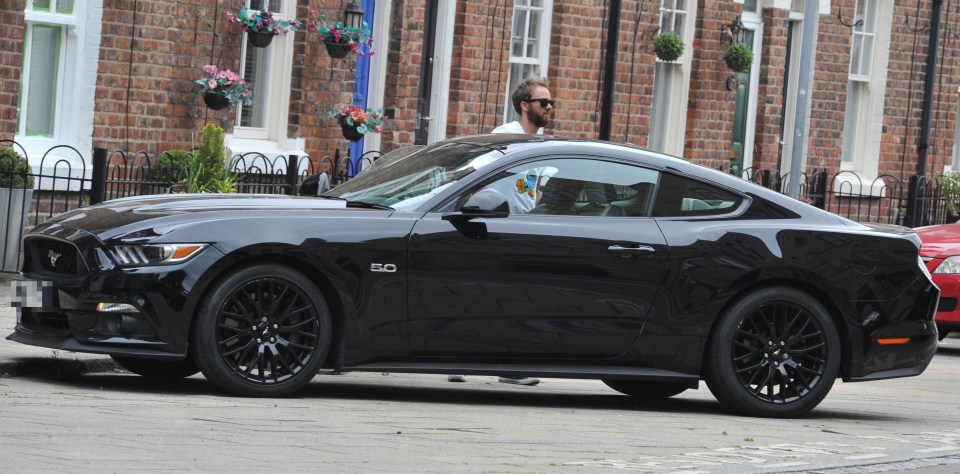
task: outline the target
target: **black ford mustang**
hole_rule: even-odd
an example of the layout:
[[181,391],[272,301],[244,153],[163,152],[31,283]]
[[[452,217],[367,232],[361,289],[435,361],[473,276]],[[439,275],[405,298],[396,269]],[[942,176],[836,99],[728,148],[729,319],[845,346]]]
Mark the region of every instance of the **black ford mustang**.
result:
[[920,241],[912,229],[858,224],[726,174],[624,145],[536,136],[488,135],[443,141],[395,161],[375,166],[319,197],[244,195],[160,195],[120,199],[66,213],[40,225],[26,235],[22,285],[40,287],[43,302],[20,309],[13,341],[40,346],[111,355],[122,367],[149,377],[185,377],[200,371],[218,388],[244,396],[286,396],[305,386],[317,373],[359,371],[480,374],[600,379],[615,390],[640,398],[670,397],[704,381],[718,399],[736,412],[757,416],[790,417],[805,414],[823,400],[835,380],[860,381],[919,375],[938,348],[934,314],[940,293],[918,257]]

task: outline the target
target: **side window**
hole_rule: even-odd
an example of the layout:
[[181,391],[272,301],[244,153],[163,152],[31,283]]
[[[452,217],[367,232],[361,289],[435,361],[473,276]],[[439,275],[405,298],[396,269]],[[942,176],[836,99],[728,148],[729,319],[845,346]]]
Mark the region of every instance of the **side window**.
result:
[[[92,106],[96,89],[96,75],[103,7],[103,0],[89,0],[83,3],[72,0],[34,0],[25,2],[12,2],[24,5],[24,47],[20,69],[21,88],[17,110],[17,126],[14,138],[25,150],[36,172],[44,153],[57,145],[68,145],[81,150],[90,150],[93,132],[94,114]],[[70,153],[71,166],[83,166],[73,160],[74,154]]]
[[[254,103],[248,106],[237,106],[237,125],[233,132],[239,138],[279,141],[285,140],[290,89],[289,85],[292,68],[291,53],[294,35],[288,34],[276,37],[269,47],[259,48],[250,43],[247,35],[242,35],[241,50],[241,75],[251,86],[253,90]],[[287,0],[248,0],[245,5],[252,10],[268,9],[278,18],[290,20],[295,16],[295,2]]]
[[516,0],[514,3],[510,44],[509,69],[509,76],[506,90],[505,123],[510,121],[517,120],[518,116],[512,105],[510,95],[517,85],[526,78],[534,76],[547,77],[547,69],[549,61],[549,53],[551,24],[553,7],[553,0]]
[[518,165],[503,170],[468,191],[459,201],[461,205],[469,195],[484,189],[493,189],[506,196],[512,214],[623,217],[649,217],[651,213],[651,198],[659,173],[653,170],[637,166],[607,161],[577,158],[556,158]]
[[661,177],[653,210],[653,217],[673,217],[706,216],[718,215],[730,213],[739,206],[743,199],[740,195],[724,190],[715,186],[680,176],[664,173]]

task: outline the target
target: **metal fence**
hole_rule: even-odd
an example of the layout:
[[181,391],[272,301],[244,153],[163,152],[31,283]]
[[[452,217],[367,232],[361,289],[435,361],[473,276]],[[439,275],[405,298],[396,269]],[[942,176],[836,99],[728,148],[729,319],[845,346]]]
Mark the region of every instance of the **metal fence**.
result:
[[[164,152],[154,157],[145,152],[131,154],[97,148],[89,159],[77,149],[69,146],[56,146],[46,151],[30,172],[18,172],[15,163],[29,158],[23,147],[11,140],[0,140],[0,239],[3,243],[0,253],[0,272],[16,272],[19,263],[21,238],[25,230],[63,212],[108,200],[132,196],[176,192],[184,179],[181,152]],[[228,159],[229,169],[237,178],[237,192],[246,193],[296,195],[301,183],[310,176],[324,173],[328,184],[335,185],[350,179],[380,156],[380,151],[367,152],[358,160],[351,160],[336,150],[333,155],[313,160],[306,156],[271,156],[261,153],[238,154]]]

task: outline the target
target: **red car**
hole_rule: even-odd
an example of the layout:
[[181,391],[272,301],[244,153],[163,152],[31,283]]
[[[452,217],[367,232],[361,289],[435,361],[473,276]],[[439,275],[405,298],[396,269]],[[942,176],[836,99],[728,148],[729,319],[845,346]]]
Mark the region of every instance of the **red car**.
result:
[[938,328],[939,336],[941,340],[951,331],[960,331],[960,308],[958,308],[958,299],[960,299],[960,224],[945,224],[925,227],[915,229],[922,242],[920,253],[921,258],[932,275],[932,279],[941,291],[941,295],[935,320]]

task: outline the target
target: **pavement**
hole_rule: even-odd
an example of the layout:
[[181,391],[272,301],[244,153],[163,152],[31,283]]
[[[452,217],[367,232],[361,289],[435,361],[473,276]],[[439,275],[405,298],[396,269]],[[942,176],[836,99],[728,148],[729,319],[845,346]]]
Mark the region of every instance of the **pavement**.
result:
[[14,332],[18,310],[11,306],[11,296],[10,275],[0,275],[0,376],[5,375],[13,376],[31,374],[46,374],[54,378],[67,378],[90,373],[110,372],[120,370],[110,357],[102,354],[89,354],[32,346],[10,341],[5,338]]

